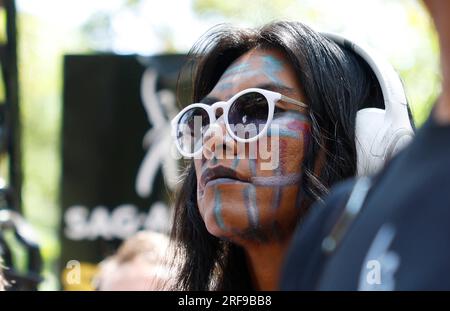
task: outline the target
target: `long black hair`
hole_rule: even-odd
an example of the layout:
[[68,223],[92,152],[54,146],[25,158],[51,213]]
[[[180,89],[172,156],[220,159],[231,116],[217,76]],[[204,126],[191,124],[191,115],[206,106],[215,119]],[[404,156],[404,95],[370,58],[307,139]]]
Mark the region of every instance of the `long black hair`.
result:
[[[227,26],[216,27],[209,32],[191,49],[190,54],[195,64],[192,79],[192,102],[197,102],[211,91],[229,65],[240,56],[252,49],[258,48],[265,49],[272,48],[282,50],[297,74],[297,78],[302,86],[311,119],[311,142],[308,147],[302,167],[303,177],[300,187],[304,200],[301,205],[306,209],[315,201],[321,199],[333,184],[356,174],[355,118],[358,110],[367,107],[384,108],[381,90],[376,78],[366,63],[352,52],[338,45],[301,23],[295,22],[275,22],[256,29],[238,29]],[[181,259],[177,283],[179,289],[190,290],[208,290],[251,289],[252,286],[243,249],[233,243],[219,239],[209,233],[198,210],[196,193],[197,185],[193,161],[187,165],[175,204],[172,238],[178,248],[176,258]]]

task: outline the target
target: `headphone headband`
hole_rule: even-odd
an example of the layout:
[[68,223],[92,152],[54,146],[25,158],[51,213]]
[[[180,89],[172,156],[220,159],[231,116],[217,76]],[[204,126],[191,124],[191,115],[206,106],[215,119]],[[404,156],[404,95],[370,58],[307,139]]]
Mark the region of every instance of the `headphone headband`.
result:
[[413,138],[413,131],[408,113],[406,96],[400,78],[391,65],[381,57],[369,48],[356,43],[339,35],[328,33],[320,33],[325,37],[339,45],[348,49],[361,57],[368,65],[376,77],[380,86],[383,96],[385,109],[367,108],[358,111],[355,130],[358,156],[358,175],[367,175],[375,172],[383,166],[385,161],[390,158],[407,144]]
[[390,64],[388,63],[374,51],[368,47],[362,45],[336,34],[330,33],[320,33],[327,38],[340,45],[351,50],[365,60],[375,75],[381,88],[385,104],[386,117],[393,116],[395,119],[400,118],[404,118],[406,110],[407,113],[407,100],[404,92],[402,83],[398,75]]

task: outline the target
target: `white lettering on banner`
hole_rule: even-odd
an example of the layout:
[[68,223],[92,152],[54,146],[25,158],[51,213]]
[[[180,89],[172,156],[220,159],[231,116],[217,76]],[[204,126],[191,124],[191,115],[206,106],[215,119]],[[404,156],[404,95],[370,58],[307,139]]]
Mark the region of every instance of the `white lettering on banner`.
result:
[[106,207],[101,206],[93,209],[88,226],[89,230],[88,229],[89,233],[87,237],[88,239],[92,240],[98,237],[102,236],[103,238],[108,240],[112,238],[109,227],[109,213]]
[[137,209],[134,205],[122,205],[116,208],[112,214],[111,220],[112,228],[114,228],[116,236],[124,239],[132,235],[139,230],[142,223],[142,221]]
[[138,195],[143,198],[151,196],[155,176],[161,166],[167,187],[168,186],[170,190],[175,188],[178,175],[177,160],[174,145],[171,138],[171,127],[170,120],[177,114],[177,109],[173,92],[167,89],[156,91],[157,73],[154,69],[149,68],[144,72],[141,82],[141,97],[150,124],[152,128],[148,130],[144,137],[143,142],[144,147],[148,150],[140,166],[136,179],[135,188]]
[[110,240],[114,238],[125,239],[131,236],[141,229],[163,232],[168,230],[169,226],[170,213],[167,205],[161,202],[155,202],[150,208],[148,214],[144,213],[139,213],[137,206],[130,204],[124,204],[117,207],[110,211],[104,206],[97,206],[90,211],[88,207],[80,205],[75,205],[68,208],[64,215],[64,231],[67,238],[73,240],[93,240],[99,238]]
[[85,238],[88,228],[85,220],[87,219],[89,211],[86,207],[82,206],[72,206],[65,211],[64,219],[66,227],[65,232],[66,237],[73,240],[81,240]]

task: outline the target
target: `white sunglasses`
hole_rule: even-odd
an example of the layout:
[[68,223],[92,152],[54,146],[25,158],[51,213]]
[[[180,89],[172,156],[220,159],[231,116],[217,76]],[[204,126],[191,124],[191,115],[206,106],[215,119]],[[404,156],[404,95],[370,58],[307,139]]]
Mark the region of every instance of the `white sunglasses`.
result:
[[200,103],[196,103],[189,105],[179,112],[171,121],[172,129],[172,136],[179,151],[184,157],[195,157],[201,153],[203,145],[203,138],[210,125],[217,121],[216,113],[217,109],[222,109],[222,113],[227,132],[235,141],[243,143],[249,143],[258,140],[261,136],[265,135],[273,119],[274,111],[278,101],[282,101],[303,108],[307,108],[307,105],[297,100],[285,96],[279,93],[267,90],[256,88],[248,88],[236,94],[227,101],[220,101],[210,105]]

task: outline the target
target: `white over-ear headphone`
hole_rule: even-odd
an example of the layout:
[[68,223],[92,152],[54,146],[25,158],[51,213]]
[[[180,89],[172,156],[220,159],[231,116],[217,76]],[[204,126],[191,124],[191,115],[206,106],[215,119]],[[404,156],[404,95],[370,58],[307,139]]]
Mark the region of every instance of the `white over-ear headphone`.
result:
[[384,99],[385,109],[373,108],[368,108],[362,109],[357,112],[355,133],[356,137],[357,161],[357,172],[358,176],[373,174],[383,167],[384,163],[399,151],[405,147],[412,139],[414,134],[408,114],[406,97],[401,80],[391,65],[368,48],[355,43],[339,35],[327,33],[321,33],[327,38],[344,47],[349,49],[361,57],[369,66],[374,73],[382,90],[382,94]]

